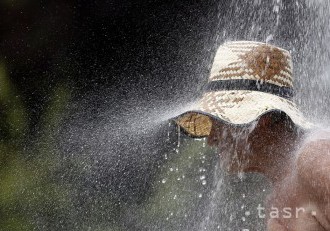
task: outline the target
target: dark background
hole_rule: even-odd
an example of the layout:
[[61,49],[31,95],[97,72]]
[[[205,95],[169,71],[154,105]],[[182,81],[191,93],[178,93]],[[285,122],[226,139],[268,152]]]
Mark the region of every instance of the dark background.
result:
[[254,1],[259,4],[238,3],[234,1],[196,1],[189,3],[182,1],[113,1],[3,1],[1,8],[1,54],[12,79],[31,109],[31,126],[34,126],[41,113],[50,91],[59,83],[68,83],[78,98],[104,94],[105,89],[109,95],[115,94],[118,100],[135,97],[165,99],[176,96],[178,91],[186,94],[197,89],[200,82],[205,81],[215,48],[225,40],[239,39],[265,41],[268,34],[273,34],[274,42],[298,54],[309,38],[303,35],[308,34],[304,21],[311,13],[304,3],[286,2],[281,4],[280,22],[277,28],[273,1]]

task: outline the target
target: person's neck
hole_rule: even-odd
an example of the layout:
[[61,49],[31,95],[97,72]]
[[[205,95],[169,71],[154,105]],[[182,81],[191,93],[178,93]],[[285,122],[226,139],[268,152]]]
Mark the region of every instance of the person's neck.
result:
[[265,151],[262,153],[257,153],[256,157],[257,156],[262,156],[264,157],[255,162],[257,166],[258,171],[263,174],[275,185],[281,182],[286,178],[291,175],[294,168],[294,162],[295,156],[294,152],[295,152],[303,136],[297,136],[295,137],[287,137],[280,142],[277,142],[277,144],[273,144],[269,150],[271,150],[271,153]]
[[283,155],[279,156],[274,153],[274,156],[277,156],[277,158],[275,157],[268,161],[267,162],[264,166],[260,168],[261,173],[262,173],[275,185],[281,182],[291,174],[291,170],[293,169],[294,165],[292,152],[288,153],[284,153],[287,155],[283,156]]
[[260,171],[275,185],[281,182],[285,179],[292,174],[292,170],[294,169],[294,161],[295,157],[294,153],[298,146],[300,141],[300,136],[299,138],[293,139],[287,140],[286,142],[280,143],[272,148],[272,153],[268,153],[267,155],[269,158],[265,160],[264,164],[260,167]]

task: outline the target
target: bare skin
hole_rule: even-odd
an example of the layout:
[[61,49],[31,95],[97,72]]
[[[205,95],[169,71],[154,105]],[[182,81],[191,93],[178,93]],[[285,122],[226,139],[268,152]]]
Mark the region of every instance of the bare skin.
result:
[[[330,230],[330,133],[324,132],[321,134],[316,134],[319,138],[312,140],[306,140],[303,133],[289,127],[293,127],[285,120],[274,121],[272,115],[265,115],[259,119],[254,128],[244,128],[222,123],[214,120],[211,132],[208,138],[208,144],[212,146],[217,146],[219,150],[222,166],[230,172],[258,172],[264,174],[273,184],[273,191],[267,198],[266,204],[267,208],[264,212],[267,218],[267,231],[319,231]],[[290,215],[282,211],[290,211]],[[277,209],[278,213],[274,213]]]

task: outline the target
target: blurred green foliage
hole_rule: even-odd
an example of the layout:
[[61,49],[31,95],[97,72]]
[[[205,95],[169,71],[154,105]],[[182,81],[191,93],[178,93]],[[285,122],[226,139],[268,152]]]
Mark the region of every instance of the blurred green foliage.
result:
[[56,148],[52,147],[53,141],[52,141],[54,129],[58,128],[59,123],[63,115],[65,106],[70,96],[69,90],[62,86],[60,86],[54,90],[52,98],[44,115],[42,124],[45,126],[42,130],[43,131],[35,145],[27,147],[27,144],[32,144],[28,139],[32,137],[26,136],[28,124],[27,118],[28,112],[19,94],[10,80],[3,61],[0,65],[0,101],[1,115],[0,132],[1,136],[0,147],[0,230],[32,230],[36,227],[34,218],[38,214],[45,214],[45,210],[49,215],[53,213],[62,214],[66,207],[70,199],[70,190],[53,182],[53,175],[59,160],[57,159],[59,155],[55,155]]
[[212,169],[215,157],[213,150],[205,145],[205,140],[197,140],[195,141],[186,139],[181,141],[181,145],[177,150],[178,153],[169,157],[165,165],[161,167],[161,170],[155,183],[152,196],[148,198],[146,203],[144,204],[141,213],[144,215],[139,219],[143,220],[147,224],[151,224],[156,221],[165,223],[160,226],[168,228],[165,230],[174,230],[173,227],[187,226],[191,218],[189,217],[198,206],[202,204],[204,198],[207,197],[207,190],[214,179],[208,179],[213,176]]
[[[68,86],[61,83],[53,89],[38,125],[39,133],[32,138],[28,133],[29,122],[28,118],[29,112],[20,94],[11,81],[4,62],[0,62],[0,69],[0,192],[0,230],[8,231],[37,230],[110,230],[116,231],[127,230],[132,230],[121,217],[130,209],[135,210],[132,214],[140,225],[152,230],[154,226],[169,229],[180,226],[181,222],[188,222],[187,216],[200,204],[208,186],[203,184],[205,175],[212,163],[212,155],[205,155],[204,140],[195,142],[183,139],[181,147],[169,154],[165,165],[160,167],[158,174],[152,187],[150,196],[140,203],[136,205],[118,202],[109,194],[100,193],[89,197],[82,203],[76,201],[79,194],[79,181],[75,181],[75,177],[84,176],[86,163],[78,156],[64,161],[59,149],[56,138],[62,122],[66,115],[68,105],[72,96]],[[70,177],[63,177],[63,172],[69,170]]]
[[0,122],[0,177],[0,214],[1,218],[0,223],[1,230],[30,230],[31,227],[27,221],[27,217],[23,215],[22,207],[26,207],[26,200],[22,200],[22,196],[25,190],[33,185],[33,173],[26,164],[24,154],[22,153],[23,147],[21,147],[23,137],[27,123],[25,113],[25,109],[21,99],[17,95],[16,90],[10,81],[6,69],[5,65],[2,61],[0,64],[0,103],[1,109],[0,113],[1,117]]
[[[151,195],[138,205],[121,203],[113,199],[111,195],[102,193],[91,196],[81,204],[77,204],[77,197],[79,193],[79,182],[69,178],[83,176],[86,163],[79,156],[63,161],[56,138],[62,122],[66,114],[71,95],[68,85],[60,84],[53,89],[38,125],[38,133],[33,137],[28,133],[29,119],[29,112],[20,94],[11,81],[4,62],[0,62],[0,197],[0,230],[8,231],[39,230],[109,230],[117,231],[130,229],[120,217],[134,206],[134,215],[140,225],[153,229],[153,225],[170,228],[171,226],[176,227],[180,222],[187,220],[187,216],[202,197],[205,192],[201,177],[210,165],[210,158],[205,158],[205,151],[201,142],[205,141],[191,142],[187,141],[178,149],[179,155],[174,151],[169,156],[165,166],[161,166],[151,191]],[[63,178],[63,171],[70,169],[69,177]],[[202,169],[198,173],[196,169]]]

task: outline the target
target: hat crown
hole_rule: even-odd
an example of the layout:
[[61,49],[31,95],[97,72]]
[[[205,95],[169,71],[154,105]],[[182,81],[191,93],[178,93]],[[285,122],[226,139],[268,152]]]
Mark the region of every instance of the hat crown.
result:
[[176,122],[185,132],[194,137],[202,137],[209,136],[212,129],[214,120],[237,125],[246,125],[257,119],[267,113],[275,113],[279,112],[284,113],[298,126],[305,129],[309,129],[314,126],[305,119],[292,100],[294,93],[293,88],[292,65],[292,61],[290,53],[285,50],[265,43],[245,41],[238,41],[236,42],[228,42],[220,46],[215,56],[209,80],[205,87],[205,91],[201,100],[189,111],[182,114],[175,119]]
[[271,84],[281,87],[286,87],[293,88],[292,63],[292,59],[290,53],[286,50],[265,43],[248,41],[237,41],[235,42],[229,42],[225,43],[219,47],[214,59],[209,80],[209,82],[221,80],[253,80]]

